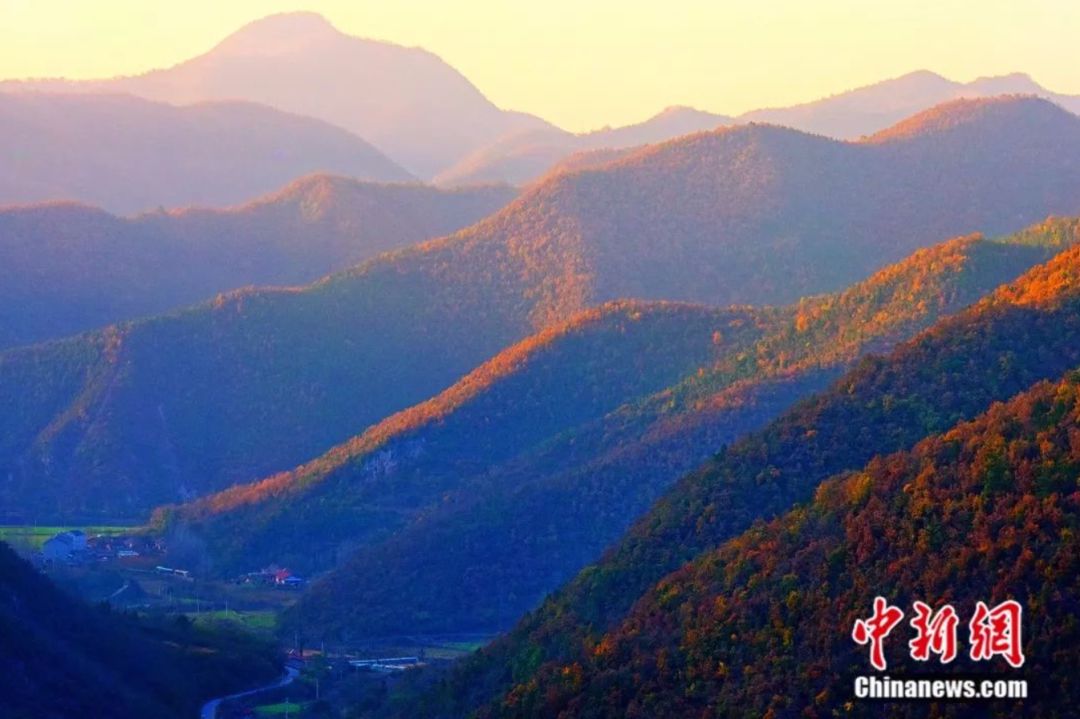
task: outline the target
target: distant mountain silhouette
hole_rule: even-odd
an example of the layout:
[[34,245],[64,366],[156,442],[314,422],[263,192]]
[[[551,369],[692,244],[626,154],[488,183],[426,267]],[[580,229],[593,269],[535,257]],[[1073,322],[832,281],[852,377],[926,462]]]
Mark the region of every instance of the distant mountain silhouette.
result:
[[438,174],[434,182],[444,185],[465,185],[501,182],[522,185],[537,178],[573,153],[584,151],[627,148],[666,140],[694,132],[712,129],[731,122],[731,118],[684,107],[671,107],[642,123],[616,128],[607,128],[593,132],[576,134],[553,128],[520,132],[501,138],[464,158],[460,162]]
[[502,111],[485,98],[467,79],[436,56],[424,50],[344,35],[316,13],[296,12],[269,16],[242,27],[208,52],[167,69],[156,70],[142,75],[95,81],[40,80],[0,83],[0,89],[43,89],[82,92],[121,92],[176,104],[243,99],[330,122],[358,135],[421,178],[429,178],[490,140],[515,130],[550,126],[532,115]]
[[225,206],[242,202],[275,189],[301,175],[321,171],[377,181],[408,181],[413,177],[360,138],[327,123],[282,112],[252,103],[218,102],[178,107],[122,95],[79,96],[39,93],[0,93],[0,152],[6,158],[0,169],[0,205],[62,200],[80,201],[122,214],[181,205]]
[[839,139],[855,139],[878,132],[909,116],[937,105],[961,98],[979,98],[1006,95],[1030,95],[1048,99],[1075,113],[1080,113],[1080,96],[1063,95],[1047,90],[1022,73],[983,78],[967,83],[958,83],[927,71],[919,71],[816,101],[790,107],[758,110],[735,117],[716,115],[681,107],[671,108],[641,124],[577,135],[558,130],[523,132],[499,138],[438,175],[435,181],[442,184],[459,185],[498,181],[525,184],[551,171],[564,169],[589,159],[587,155],[572,155],[586,150],[615,149],[656,142],[722,125],[761,122],[788,127]]
[[1003,95],[1030,95],[1048,99],[1074,113],[1080,112],[1080,97],[1055,93],[1041,86],[1026,74],[1018,73],[996,77],[983,77],[968,83],[955,82],[932,72],[922,70],[848,91],[819,100],[789,107],[764,109],[748,112],[736,118],[740,122],[767,122],[840,139],[855,139],[878,132],[909,116],[937,105],[961,98],[979,98]]
[[4,496],[54,512],[142,512],[150,505],[207,493],[293,468],[388,416],[437,394],[508,346],[591,307],[622,297],[721,304],[787,304],[809,294],[838,290],[941,238],[979,230],[993,236],[1015,231],[1046,216],[1080,214],[1080,119],[1043,100],[1022,98],[983,102],[987,109],[944,133],[849,144],[771,126],[744,126],[693,135],[629,154],[600,167],[552,176],[486,219],[453,235],[378,257],[302,290],[237,292],[183,312],[0,356],[0,399],[12,409],[0,417],[0,478]]
[[246,204],[223,210],[189,208],[122,218],[82,205],[55,203],[0,210],[0,342],[2,348],[68,335],[120,321],[163,312],[211,297],[220,292],[251,284],[304,285],[330,272],[341,270],[381,253],[459,229],[498,209],[515,195],[509,187],[490,187],[448,192],[420,185],[379,185],[326,175],[313,175],[295,181],[282,190]]

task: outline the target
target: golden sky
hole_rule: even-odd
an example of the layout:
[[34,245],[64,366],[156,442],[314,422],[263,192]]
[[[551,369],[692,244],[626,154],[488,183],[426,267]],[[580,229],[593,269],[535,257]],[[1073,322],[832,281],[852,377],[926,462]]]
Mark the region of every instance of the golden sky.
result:
[[1080,0],[565,0],[19,0],[0,0],[0,78],[59,76],[83,78],[132,73],[168,65],[200,53],[246,22],[275,12],[304,9],[318,11],[348,33],[428,48],[461,71],[499,106],[536,113],[568,129],[580,130],[639,121],[668,105],[683,104],[727,114],[812,99],[924,67],[958,80],[1022,70],[1055,91],[1080,93]]

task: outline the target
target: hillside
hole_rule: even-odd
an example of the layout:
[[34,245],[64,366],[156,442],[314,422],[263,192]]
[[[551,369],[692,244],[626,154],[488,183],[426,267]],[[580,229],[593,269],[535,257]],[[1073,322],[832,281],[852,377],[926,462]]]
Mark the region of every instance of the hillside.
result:
[[[464,664],[439,695],[440,714],[452,716],[502,696],[515,685],[525,685],[548,670],[583,658],[604,632],[621,621],[636,601],[667,573],[746,530],[756,519],[774,516],[811,497],[815,487],[830,476],[861,467],[873,457],[910,447],[926,436],[943,431],[1040,380],[1059,376],[1080,363],[1077,336],[1080,326],[1080,248],[1072,247],[961,313],[945,319],[888,354],[864,360],[826,391],[800,403],[764,429],[727,446],[701,468],[681,479],[593,566],[587,568],[524,620],[509,635]],[[1050,238],[1064,236],[1058,229],[1049,233]]]
[[332,271],[342,270],[378,254],[460,229],[509,203],[514,194],[507,188],[481,188],[449,192],[418,185],[380,185],[315,174],[296,181],[276,192],[228,210],[182,209],[123,218],[81,205],[57,203],[0,210],[0,349],[64,336],[124,320],[156,314],[247,285],[292,285],[308,283]]
[[62,200],[86,203],[117,213],[134,213],[169,206],[199,205],[221,207],[238,203],[269,192],[304,174],[330,172],[369,181],[404,182],[414,178],[363,140],[335,126],[251,103],[217,102],[179,107],[122,95],[72,95],[0,92],[0,154],[8,159],[0,169],[0,206]]
[[1080,149],[1080,120],[1041,100],[1015,99],[988,103],[990,110],[936,142],[927,134],[878,143],[847,144],[772,127],[752,126],[703,133],[642,150],[600,168],[556,176],[532,188],[498,213],[456,234],[378,258],[301,290],[241,291],[189,310],[49,345],[0,355],[0,397],[20,410],[0,419],[0,496],[49,512],[140,513],[153,504],[181,500],[296,467],[389,415],[432,397],[510,344],[605,301],[624,297],[723,304],[787,304],[809,294],[840,289],[940,238],[978,230],[994,235],[1014,231],[1047,215],[1080,211],[1080,169],[1070,148]]
[[446,186],[464,186],[488,183],[505,183],[523,185],[542,176],[572,154],[592,150],[609,150],[633,147],[662,141],[699,131],[711,130],[731,122],[731,118],[684,107],[671,107],[641,123],[577,134],[553,128],[524,131],[502,137],[472,153],[453,166],[439,173],[434,179],[435,184]]
[[[1039,159],[1059,166],[1067,177],[1080,173],[1066,157],[1037,138],[1063,134],[1075,142],[1080,120],[1043,101],[1019,98],[981,102],[986,112],[937,136],[931,132],[887,142],[839,143],[775,127],[746,126],[701,133],[638,151],[597,167],[556,176],[527,192],[516,217],[509,212],[499,217],[513,222],[504,233],[526,247],[529,237],[543,237],[565,267],[566,294],[604,299],[621,296],[708,302],[716,304],[792,302],[807,294],[837,290],[937,239],[977,229],[996,235],[1020,229],[1011,223],[1026,213],[1003,214],[1004,203],[1025,203],[1024,196],[1065,208],[1076,202],[1076,192],[1038,179],[1039,187],[1009,180],[1009,188],[988,189],[983,179],[1016,175],[1003,165]],[[939,109],[942,114],[966,111],[962,102]],[[990,153],[989,147],[1023,147],[1016,153]],[[1028,216],[1025,225],[1042,218]],[[528,230],[516,225],[527,220]]]
[[[1054,252],[1053,228],[1075,226],[1061,221],[1023,235],[1023,244],[962,237],[921,252],[838,295],[817,297],[780,310],[701,315],[659,307],[630,307],[638,317],[613,338],[607,325],[627,312],[610,307],[598,324],[592,312],[571,321],[578,350],[548,351],[545,362],[520,360],[523,350],[543,343],[550,330],[503,353],[436,398],[389,419],[296,471],[178,508],[170,521],[185,521],[208,540],[208,553],[221,563],[282,561],[308,574],[347,557],[344,567],[315,585],[285,620],[303,618],[301,630],[320,640],[420,631],[451,632],[505,628],[607,547],[669,485],[725,443],[773,418],[798,398],[821,386],[869,349],[889,346],[972,302]],[[371,539],[387,524],[371,510],[401,509],[403,494],[415,502],[416,510],[387,541]],[[621,380],[627,371],[644,375],[633,384]]]
[[500,110],[484,97],[466,78],[429,51],[345,35],[316,13],[296,12],[268,16],[244,26],[204,54],[170,67],[135,76],[93,81],[38,80],[0,82],[2,91],[46,90],[50,92],[99,93],[124,93],[178,105],[220,100],[246,100],[331,123],[367,141],[421,179],[429,178],[494,138],[518,130],[551,127],[534,116]]
[[359,545],[371,546],[394,530],[433,511],[491,490],[487,469],[554,438],[580,424],[598,419],[629,399],[656,391],[725,353],[744,351],[778,322],[779,312],[747,309],[715,310],[693,305],[623,301],[586,311],[507,348],[435,397],[389,417],[323,455],[295,469],[250,485],[239,486],[163,513],[165,529],[180,522],[207,540],[207,553],[234,573],[250,563],[284,563],[306,573],[332,566]]
[[535,684],[521,686],[489,716],[767,716],[799,711],[807,717],[831,717],[848,705],[856,716],[876,716],[881,706],[851,701],[853,676],[871,672],[865,652],[843,630],[868,613],[878,595],[910,612],[911,600],[952,604],[965,624],[980,600],[991,606],[1010,598],[1023,605],[1023,671],[1013,673],[1001,658],[982,665],[962,654],[952,665],[925,667],[908,657],[906,642],[899,637],[885,647],[890,676],[913,676],[931,671],[988,673],[1005,678],[1028,677],[1033,685],[1030,701],[983,704],[891,704],[889,716],[1070,716],[1078,698],[1074,680],[1078,665],[1075,598],[1080,588],[1080,549],[1076,537],[1080,516],[1077,476],[1080,465],[1080,375],[1072,373],[1059,383],[1043,383],[974,419],[919,443],[913,450],[875,459],[864,468],[827,481],[817,488],[813,501],[768,524],[760,524],[662,580],[639,601],[625,620],[601,638],[585,662],[547,673]]
[[105,716],[118,719],[151,717],[178,718],[195,716],[203,700],[273,679],[279,670],[274,650],[251,638],[194,628],[186,621],[142,620],[86,605],[59,589],[4,544],[0,542],[0,652],[6,665],[0,676],[0,689],[4,697],[4,716],[14,719],[68,719],[72,717]]

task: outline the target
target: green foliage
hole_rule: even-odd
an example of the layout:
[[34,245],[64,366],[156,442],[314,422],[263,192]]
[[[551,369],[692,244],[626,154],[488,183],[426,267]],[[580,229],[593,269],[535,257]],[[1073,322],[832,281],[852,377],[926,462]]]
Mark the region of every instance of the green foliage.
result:
[[133,528],[129,526],[46,526],[24,525],[9,525],[0,527],[0,541],[16,547],[38,550],[45,541],[59,533],[75,529],[83,530],[87,535],[118,535],[131,532]]

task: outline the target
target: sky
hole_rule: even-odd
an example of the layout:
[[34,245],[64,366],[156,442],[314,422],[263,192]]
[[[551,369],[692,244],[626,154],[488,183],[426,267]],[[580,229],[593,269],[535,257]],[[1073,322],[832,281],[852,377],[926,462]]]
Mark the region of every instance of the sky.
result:
[[956,80],[1023,70],[1052,90],[1080,94],[1080,64],[1075,53],[1080,32],[1079,0],[601,0],[45,0],[0,0],[0,78],[47,77],[92,78],[134,73],[167,66],[203,52],[243,24],[275,12],[304,9],[320,12],[340,29],[351,34],[430,49],[459,70],[500,107],[532,112],[575,132],[640,121],[676,103],[725,114],[810,100],[925,67]]

